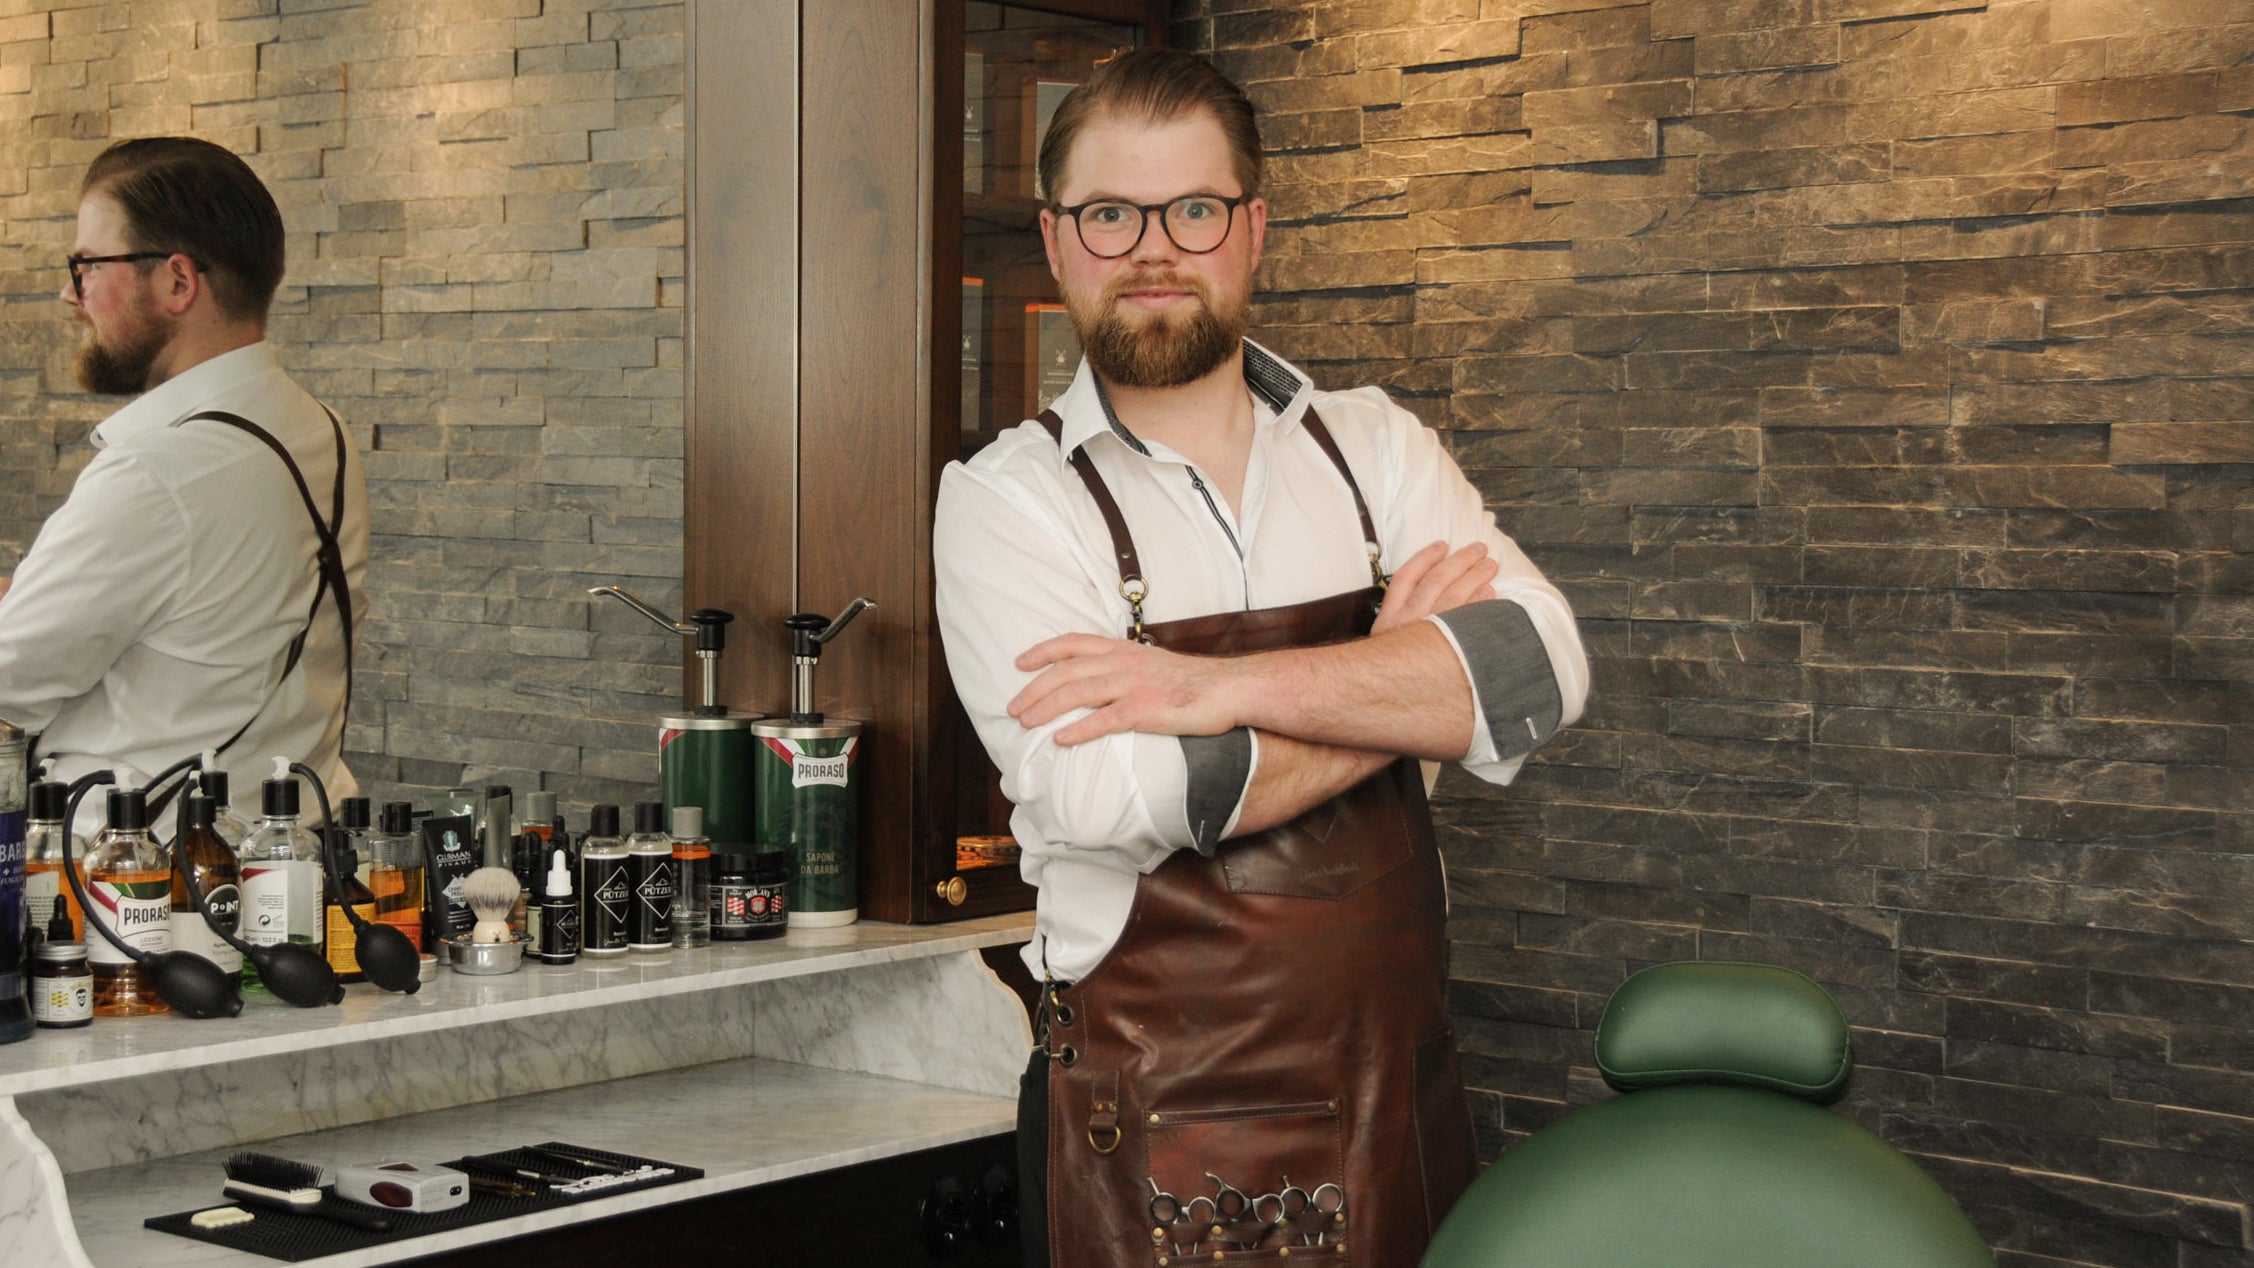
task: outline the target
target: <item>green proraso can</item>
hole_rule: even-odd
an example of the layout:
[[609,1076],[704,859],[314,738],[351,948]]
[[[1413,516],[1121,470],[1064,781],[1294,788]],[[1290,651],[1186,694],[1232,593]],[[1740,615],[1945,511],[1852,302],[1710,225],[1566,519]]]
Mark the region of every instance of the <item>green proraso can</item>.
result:
[[754,758],[758,745],[751,730],[755,715],[732,712],[717,716],[682,715],[661,717],[660,749],[663,801],[667,809],[693,805],[705,810],[706,836],[718,842],[752,841],[757,827]]
[[775,719],[752,723],[751,732],[757,741],[758,835],[749,839],[788,848],[792,857],[788,921],[792,927],[844,925],[857,920],[857,769],[863,726],[855,721],[800,723]]

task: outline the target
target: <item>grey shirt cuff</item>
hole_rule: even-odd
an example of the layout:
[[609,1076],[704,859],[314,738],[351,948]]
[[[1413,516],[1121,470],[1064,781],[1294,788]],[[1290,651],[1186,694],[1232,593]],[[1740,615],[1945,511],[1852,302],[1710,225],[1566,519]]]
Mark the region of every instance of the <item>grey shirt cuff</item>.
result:
[[1249,788],[1254,759],[1253,735],[1248,728],[1241,727],[1215,736],[1184,736],[1179,738],[1186,769],[1184,809],[1191,841],[1199,853],[1210,857],[1237,816]]
[[1445,625],[1460,651],[1479,709],[1500,761],[1523,757],[1546,742],[1557,731],[1562,713],[1562,698],[1549,653],[1526,610],[1508,599],[1464,605],[1430,618]]

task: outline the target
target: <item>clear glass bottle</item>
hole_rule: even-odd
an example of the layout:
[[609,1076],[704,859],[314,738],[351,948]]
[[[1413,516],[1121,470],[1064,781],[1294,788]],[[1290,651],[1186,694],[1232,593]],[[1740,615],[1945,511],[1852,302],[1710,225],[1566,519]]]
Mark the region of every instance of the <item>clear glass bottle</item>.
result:
[[[29,928],[46,930],[56,903],[60,902],[69,916],[72,931],[84,935],[83,911],[63,874],[64,838],[68,795],[67,784],[45,780],[31,785],[28,795],[28,821],[26,831],[27,878],[26,897]],[[71,834],[70,848],[82,879],[90,845],[83,836]]]
[[[276,775],[262,782],[261,795],[262,820],[245,841],[240,852],[243,901],[238,937],[257,945],[275,945],[288,941],[322,950],[322,879],[316,836],[300,824],[299,784],[288,772],[286,759],[276,759]],[[254,963],[246,962],[242,971],[244,990],[264,992]]]
[[[139,790],[111,789],[108,805],[108,828],[96,836],[84,863],[89,896],[103,924],[139,951],[154,952],[170,950],[172,868],[169,852],[148,833],[146,795]],[[127,1017],[162,1014],[170,1011],[133,959],[96,933],[86,941],[94,988],[94,1012],[97,1017]]]
[[368,886],[375,898],[374,920],[394,926],[415,946],[423,949],[423,918],[427,865],[419,838],[415,834],[412,803],[397,801],[384,804],[375,831],[368,836],[367,846]]
[[[235,852],[216,831],[218,804],[202,792],[190,792],[185,799],[187,826],[175,842],[174,851],[182,866],[173,869],[170,895],[172,947],[202,956],[229,973],[240,973],[243,954],[212,929],[214,923],[231,933],[238,931],[241,905],[239,862]],[[191,870],[197,890],[203,894],[213,919],[207,922],[197,908],[187,882]]]
[[252,830],[250,825],[234,812],[230,799],[231,783],[228,771],[207,767],[195,776],[197,789],[214,802],[213,830],[231,850],[238,852]]
[[705,947],[710,941],[711,917],[710,902],[713,861],[710,841],[704,836],[702,808],[685,806],[672,809],[672,849],[676,889],[672,918],[672,940],[675,948]]

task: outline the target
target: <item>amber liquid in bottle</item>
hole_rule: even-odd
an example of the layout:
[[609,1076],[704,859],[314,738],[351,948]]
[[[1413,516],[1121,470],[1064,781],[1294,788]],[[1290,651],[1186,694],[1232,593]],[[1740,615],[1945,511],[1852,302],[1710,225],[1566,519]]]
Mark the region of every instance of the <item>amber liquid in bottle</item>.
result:
[[[324,892],[325,953],[327,961],[341,982],[354,983],[366,980],[357,960],[357,929],[343,908]],[[348,902],[363,920],[374,920],[376,911],[376,898],[370,887],[350,873],[337,878]]]
[[[94,1015],[101,1018],[145,1016],[169,1013],[169,1006],[158,997],[143,971],[133,963],[114,964],[96,961],[92,965]],[[169,896],[172,871],[167,867],[153,870],[114,870],[98,872],[96,879],[133,893]],[[92,933],[91,938],[100,940],[100,933]]]
[[425,886],[425,868],[421,866],[389,866],[379,863],[371,867],[368,885],[374,896],[374,919],[378,922],[393,925],[416,946],[421,946],[422,920]]

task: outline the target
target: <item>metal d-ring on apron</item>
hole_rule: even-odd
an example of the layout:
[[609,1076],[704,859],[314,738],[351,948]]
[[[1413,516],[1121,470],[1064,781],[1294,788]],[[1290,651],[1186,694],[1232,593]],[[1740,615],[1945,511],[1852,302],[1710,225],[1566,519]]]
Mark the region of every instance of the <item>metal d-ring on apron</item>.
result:
[[[1124,932],[1107,956],[1080,981],[1044,993],[1041,1031],[1052,1060],[1048,1085],[1050,1253],[1054,1268],[1225,1262],[1413,1265],[1475,1168],[1472,1137],[1445,1000],[1445,892],[1418,762],[1404,758],[1286,825],[1222,844],[1212,858],[1181,850],[1140,880]],[[1309,410],[1302,423],[1347,481],[1370,546],[1373,585],[1301,604],[1144,624],[1138,599],[1148,589],[1124,517],[1085,453],[1070,458],[1103,515],[1134,612],[1129,635],[1176,652],[1223,655],[1342,641],[1368,634],[1384,593],[1371,518],[1356,481],[1322,422]],[[1318,1210],[1281,1194],[1339,1194]],[[1048,411],[1039,420],[1061,444],[1062,421]]]

